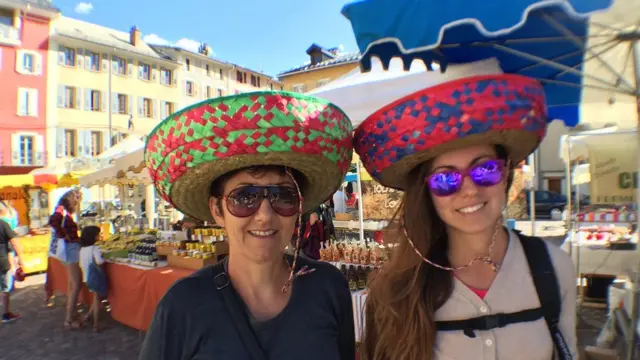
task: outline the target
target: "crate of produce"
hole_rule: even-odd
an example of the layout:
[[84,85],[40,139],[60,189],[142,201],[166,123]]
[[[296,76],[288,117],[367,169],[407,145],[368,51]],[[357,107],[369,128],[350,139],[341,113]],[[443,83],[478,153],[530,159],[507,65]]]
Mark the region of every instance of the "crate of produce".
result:
[[209,258],[198,258],[182,256],[174,255],[169,254],[167,258],[168,265],[172,267],[183,268],[187,269],[198,270],[210,265],[213,265],[217,263],[217,256],[213,256]]

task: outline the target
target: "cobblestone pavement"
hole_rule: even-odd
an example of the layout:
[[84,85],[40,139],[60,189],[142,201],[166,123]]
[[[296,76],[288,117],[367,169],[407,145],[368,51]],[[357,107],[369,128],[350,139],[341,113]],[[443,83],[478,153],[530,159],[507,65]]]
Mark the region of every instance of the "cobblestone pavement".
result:
[[47,309],[43,304],[43,287],[40,283],[19,289],[12,296],[12,307],[14,311],[20,314],[22,318],[15,322],[4,324],[0,323],[0,360],[137,360],[144,334],[120,324],[110,319],[109,314],[104,311],[101,315],[101,322],[103,329],[100,333],[93,333],[90,326],[84,329],[72,331],[67,331],[63,329],[65,299],[61,297],[56,297],[56,307]]

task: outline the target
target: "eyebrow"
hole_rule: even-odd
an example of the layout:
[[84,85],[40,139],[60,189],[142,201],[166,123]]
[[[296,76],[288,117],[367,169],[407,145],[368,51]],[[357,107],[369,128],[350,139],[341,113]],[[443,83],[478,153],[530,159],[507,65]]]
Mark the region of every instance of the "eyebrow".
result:
[[[473,166],[482,160],[484,160],[487,158],[494,158],[497,156],[488,154],[484,154],[479,156],[475,158],[469,163],[467,167]],[[450,169],[455,170],[459,169],[454,166],[450,165],[443,165],[436,168],[435,168],[429,173],[432,174],[437,171],[435,170],[442,169]]]
[[254,183],[244,182],[238,184],[232,189],[236,189],[240,187],[249,186],[286,186],[295,187],[294,185],[288,182],[284,181],[274,184],[266,185],[259,185]]

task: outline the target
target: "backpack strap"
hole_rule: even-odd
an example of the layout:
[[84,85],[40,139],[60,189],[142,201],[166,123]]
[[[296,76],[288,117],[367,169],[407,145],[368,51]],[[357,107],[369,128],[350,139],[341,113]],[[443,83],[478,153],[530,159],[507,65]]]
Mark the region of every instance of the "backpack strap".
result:
[[230,286],[231,284],[224,267],[224,263],[220,262],[212,267],[214,277],[214,281],[216,288],[221,295],[234,324],[234,326],[245,348],[249,353],[252,360],[266,360],[266,355],[261,347],[255,334],[252,329],[245,313],[242,309],[235,294]]
[[573,359],[570,349],[558,327],[561,311],[561,298],[560,287],[550,255],[545,242],[541,238],[526,236],[517,231],[516,233],[520,240],[527,259],[532,277],[545,319],[555,347],[556,353],[560,360],[571,360]]

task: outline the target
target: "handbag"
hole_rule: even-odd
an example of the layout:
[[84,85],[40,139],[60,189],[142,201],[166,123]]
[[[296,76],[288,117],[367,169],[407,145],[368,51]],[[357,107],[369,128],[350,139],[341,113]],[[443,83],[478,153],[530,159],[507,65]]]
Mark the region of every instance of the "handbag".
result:
[[[49,255],[50,255],[58,259],[64,263],[66,263],[67,259],[66,252],[66,242],[64,238],[58,238],[54,229],[51,233],[51,239],[50,244]],[[66,221],[66,214],[63,214],[63,218],[62,222],[61,227],[64,228]]]
[[214,274],[214,282],[218,291],[221,295],[228,311],[232,319],[235,328],[245,348],[249,353],[253,360],[265,360],[267,359],[263,349],[260,346],[255,334],[252,330],[245,313],[240,307],[233,291],[229,286],[230,282],[228,277],[224,268],[224,261],[213,266]]
[[86,284],[88,289],[93,292],[99,295],[104,297],[107,293],[107,285],[106,276],[102,269],[93,261],[89,265]]

